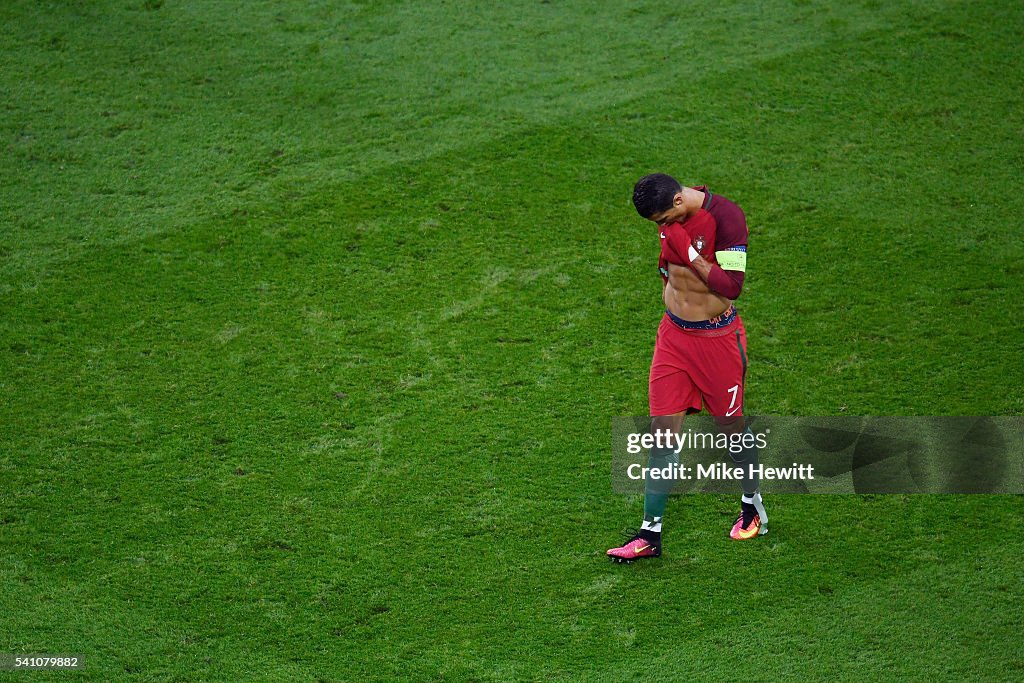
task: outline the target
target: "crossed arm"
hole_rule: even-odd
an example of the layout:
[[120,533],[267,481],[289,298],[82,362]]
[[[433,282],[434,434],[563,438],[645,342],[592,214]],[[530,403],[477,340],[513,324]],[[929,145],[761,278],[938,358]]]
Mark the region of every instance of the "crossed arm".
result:
[[[720,265],[711,263],[698,254],[696,258],[690,262],[690,266],[708,285],[711,290],[731,300],[735,300],[741,293],[745,274],[743,269],[723,269]],[[745,252],[734,252],[743,254],[743,264],[736,262],[728,265],[737,265],[745,269]]]

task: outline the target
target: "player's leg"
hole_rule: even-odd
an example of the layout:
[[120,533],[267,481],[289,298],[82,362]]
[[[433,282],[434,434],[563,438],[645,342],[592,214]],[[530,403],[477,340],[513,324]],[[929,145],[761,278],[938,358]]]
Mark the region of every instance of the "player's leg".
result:
[[[606,554],[613,560],[619,562],[628,562],[649,557],[657,557],[661,555],[663,518],[674,483],[674,479],[658,478],[649,476],[645,478],[643,519],[639,531],[627,533],[627,541],[621,546],[609,549]],[[650,449],[647,467],[651,470],[663,471],[678,464],[679,456],[668,437],[679,433],[685,413],[679,413],[672,415],[653,416],[651,422],[651,430],[653,434],[663,436],[662,446],[656,445]]]
[[[644,506],[644,516],[640,531],[642,537],[660,546],[661,542],[662,521],[674,480],[670,479],[656,479],[649,477],[645,481]],[[661,471],[679,463],[679,455],[671,444],[666,444],[661,447],[651,447],[647,467]],[[684,417],[683,413],[672,415],[656,416],[652,418],[651,427],[653,434],[674,435],[679,433]]]
[[[678,344],[680,332],[665,318],[659,330],[649,380],[649,408],[652,418],[651,429],[677,434],[687,411],[700,409],[701,401],[699,391],[687,373],[682,370],[683,361]],[[625,545],[607,550],[608,557],[620,562],[630,562],[636,559],[660,556],[662,521],[673,481],[648,477],[645,481],[644,516],[640,530],[630,535]],[[648,460],[648,467],[659,469],[678,463],[678,455],[673,448],[651,448]]]
[[729,455],[735,465],[743,469],[743,475],[741,485],[745,497],[751,497],[759,490],[759,479],[757,467],[759,463],[758,450],[753,433],[744,416],[738,414],[728,418],[720,415],[715,418],[721,432],[729,436],[730,444],[737,443],[736,447],[730,448]]
[[728,434],[744,435],[742,449],[737,452],[728,451],[735,464],[743,469],[741,510],[730,532],[730,537],[737,540],[745,540],[767,533],[767,516],[759,489],[759,479],[757,467],[759,460],[758,448],[753,434],[743,415],[744,385],[747,363],[745,330],[740,319],[728,335],[706,339],[707,344],[703,345],[701,367],[705,372],[695,373],[695,380],[701,389],[705,404],[710,414],[715,416],[720,428]]
[[759,461],[759,451],[754,434],[742,416],[735,416],[739,419],[727,418],[725,422],[719,420],[719,428],[730,436],[730,443],[739,442],[740,448],[728,450],[734,464],[743,469],[740,512],[730,532],[730,537],[736,540],[746,540],[768,532],[768,519],[759,489],[759,478],[757,468]]

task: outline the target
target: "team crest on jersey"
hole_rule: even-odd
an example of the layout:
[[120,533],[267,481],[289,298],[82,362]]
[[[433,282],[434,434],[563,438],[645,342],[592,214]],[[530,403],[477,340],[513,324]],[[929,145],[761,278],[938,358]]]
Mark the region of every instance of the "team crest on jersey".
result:
[[699,252],[703,252],[706,243],[704,235],[698,235],[694,242],[695,249]]

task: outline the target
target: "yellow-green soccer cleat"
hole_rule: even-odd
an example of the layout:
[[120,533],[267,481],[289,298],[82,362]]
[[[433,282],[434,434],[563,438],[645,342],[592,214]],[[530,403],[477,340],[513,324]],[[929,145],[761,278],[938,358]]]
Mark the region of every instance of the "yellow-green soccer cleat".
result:
[[760,494],[755,492],[751,503],[741,502],[741,511],[729,534],[733,540],[748,540],[767,533],[767,517]]

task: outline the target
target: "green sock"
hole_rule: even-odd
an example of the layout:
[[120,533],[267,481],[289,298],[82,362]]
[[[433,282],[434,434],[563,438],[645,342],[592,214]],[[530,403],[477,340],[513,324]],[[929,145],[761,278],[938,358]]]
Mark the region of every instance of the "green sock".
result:
[[[655,479],[648,476],[645,482],[644,513],[644,521],[641,529],[661,533],[662,520],[667,504],[668,498],[674,483],[674,479]],[[651,448],[647,467],[660,470],[679,463],[679,455],[671,448]]]

